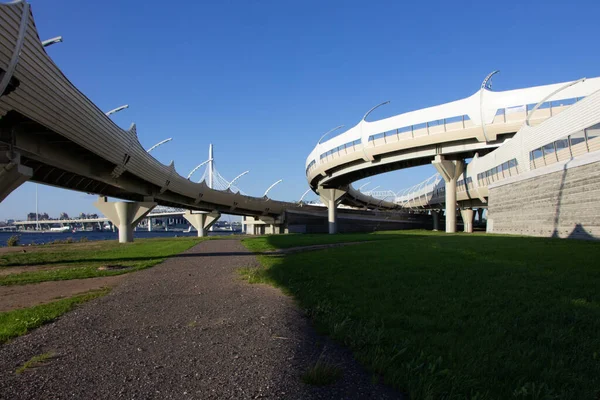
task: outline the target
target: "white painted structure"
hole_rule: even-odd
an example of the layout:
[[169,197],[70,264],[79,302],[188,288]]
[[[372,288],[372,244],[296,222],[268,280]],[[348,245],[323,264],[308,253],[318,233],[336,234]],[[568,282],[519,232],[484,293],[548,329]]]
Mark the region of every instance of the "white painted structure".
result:
[[[393,170],[432,163],[447,183],[453,181],[443,192],[444,203],[453,204],[462,196],[461,191],[469,190],[468,195],[486,203],[487,191],[481,187],[481,173],[504,163],[507,170],[517,165],[529,167],[530,147],[552,142],[554,137],[549,126],[556,125],[555,131],[564,132],[562,122],[577,111],[567,112],[572,107],[580,111],[578,129],[584,129],[581,124],[593,122],[596,117],[593,110],[586,108],[600,89],[600,78],[582,79],[577,81],[498,92],[491,91],[488,85],[491,73],[477,92],[470,97],[437,106],[422,109],[371,122],[365,120],[372,108],[356,126],[326,141],[319,141],[306,160],[306,174],[309,185],[316,193],[338,189],[346,192],[339,202],[353,202],[362,192],[352,189],[352,182],[373,175]],[[423,194],[421,190],[430,190],[431,182],[424,182],[417,193],[405,193],[388,202],[389,194],[381,199],[380,208],[404,207]],[[455,231],[455,208],[447,219],[447,231]],[[473,161],[467,168],[467,178],[463,177],[464,159],[474,157]],[[531,132],[542,132],[533,136]]]

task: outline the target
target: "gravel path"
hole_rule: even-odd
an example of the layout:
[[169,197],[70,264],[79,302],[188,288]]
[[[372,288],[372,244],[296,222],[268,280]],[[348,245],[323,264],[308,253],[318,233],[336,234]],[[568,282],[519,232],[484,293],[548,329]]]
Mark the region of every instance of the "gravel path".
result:
[[[236,240],[214,240],[204,242],[156,267],[131,274],[109,295],[86,304],[56,321],[0,347],[0,399],[80,398],[97,399],[130,398],[183,399],[251,399],[256,398],[289,399],[391,399],[401,397],[386,387],[372,384],[370,375],[361,370],[348,351],[317,335],[290,298],[285,296],[278,290],[265,285],[251,285],[240,280],[235,271],[239,267],[257,265],[257,260]],[[324,346],[328,358],[344,368],[343,378],[335,384],[324,387],[312,387],[301,382],[299,375],[321,355]],[[51,351],[55,356],[43,366],[16,375],[14,371],[31,357]]]

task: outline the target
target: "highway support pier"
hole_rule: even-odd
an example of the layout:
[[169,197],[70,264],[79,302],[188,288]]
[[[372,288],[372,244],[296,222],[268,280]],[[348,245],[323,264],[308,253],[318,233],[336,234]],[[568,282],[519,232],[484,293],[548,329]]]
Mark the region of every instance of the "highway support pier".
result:
[[202,237],[206,236],[206,231],[221,217],[221,213],[217,211],[213,211],[208,213],[204,212],[193,212],[188,210],[183,216],[197,231],[197,236]]
[[331,188],[327,188],[319,187],[319,193],[322,203],[326,205],[328,210],[328,234],[335,234],[338,232],[337,221],[337,207],[341,201],[343,197],[347,192],[341,189]]
[[464,169],[464,161],[460,160],[447,160],[441,155],[437,155],[432,163],[445,181],[445,183],[446,233],[452,233],[456,232],[456,221],[457,199],[456,191],[457,189],[457,181]]
[[114,225],[118,227],[119,237],[119,243],[124,243],[133,242],[133,230],[142,219],[158,204],[152,201],[136,202],[126,202],[122,201],[114,202],[108,202],[106,197],[100,196],[94,206],[100,210]]

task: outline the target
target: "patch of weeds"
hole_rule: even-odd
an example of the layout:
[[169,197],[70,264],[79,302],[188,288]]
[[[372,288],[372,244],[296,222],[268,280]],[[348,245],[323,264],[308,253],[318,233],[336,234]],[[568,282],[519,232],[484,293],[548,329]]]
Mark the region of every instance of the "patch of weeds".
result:
[[34,368],[40,367],[42,365],[48,360],[54,356],[54,353],[48,352],[43,354],[32,357],[29,361],[25,362],[22,366],[18,368],[15,372],[18,375],[24,372],[29,369]]
[[20,235],[13,235],[8,238],[6,243],[8,247],[15,247],[19,245],[20,239]]
[[187,326],[190,327],[194,327],[198,326],[198,322],[196,321],[192,321],[188,323]]
[[242,279],[247,281],[252,284],[259,283],[272,283],[268,276],[264,267],[243,267],[238,269],[238,273]]
[[27,308],[0,313],[0,344],[4,343],[13,338],[23,335],[36,328],[44,324],[51,322],[80,304],[93,299],[107,294],[111,290],[106,288],[63,299],[49,303]]
[[316,386],[324,386],[337,382],[342,376],[342,370],[338,365],[326,360],[324,357],[325,349],[319,357],[317,361],[302,374],[301,379],[306,384]]

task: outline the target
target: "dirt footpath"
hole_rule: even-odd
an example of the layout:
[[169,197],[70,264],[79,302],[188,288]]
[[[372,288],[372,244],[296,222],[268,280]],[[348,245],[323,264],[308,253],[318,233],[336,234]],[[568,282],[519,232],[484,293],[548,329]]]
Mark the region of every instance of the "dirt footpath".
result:
[[15,309],[29,307],[50,302],[65,297],[69,297],[86,292],[106,287],[114,287],[125,279],[127,275],[118,275],[116,276],[102,277],[94,278],[44,282],[24,285],[4,286],[0,286],[0,312],[9,311]]
[[[360,368],[347,350],[316,334],[305,317],[290,298],[270,286],[249,284],[241,280],[235,271],[240,267],[258,265],[256,258],[244,248],[238,240],[210,240],[203,243],[155,267],[131,274],[108,295],[85,304],[54,322],[0,347],[0,399],[80,398],[101,399],[130,398],[167,399],[383,399],[402,398],[399,394],[384,386],[372,383],[371,375]],[[343,368],[343,377],[337,383],[323,387],[312,387],[301,382],[300,375],[317,360],[324,348],[327,359]],[[14,370],[33,357],[50,351],[54,357],[44,365],[17,375]]]

